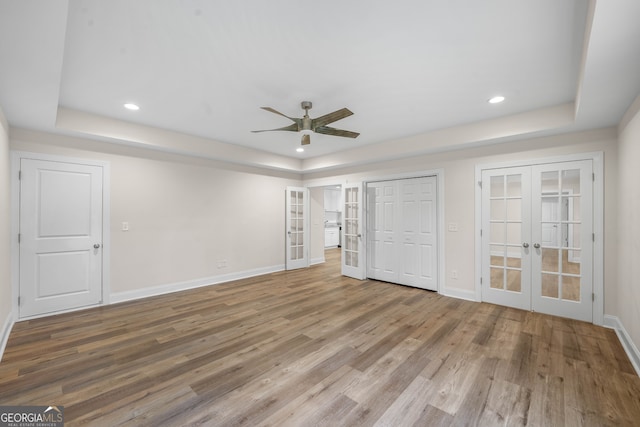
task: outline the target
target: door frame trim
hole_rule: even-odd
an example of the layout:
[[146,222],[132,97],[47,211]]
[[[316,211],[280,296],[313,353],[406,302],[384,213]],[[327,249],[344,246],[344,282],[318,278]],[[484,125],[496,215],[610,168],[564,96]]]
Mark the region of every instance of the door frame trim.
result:
[[593,248],[593,291],[595,298],[593,302],[593,324],[601,326],[604,324],[604,165],[603,160],[605,152],[597,151],[558,156],[501,162],[476,164],[475,169],[475,289],[476,301],[482,302],[481,292],[482,262],[482,248],[480,234],[482,226],[481,212],[482,200],[481,183],[483,170],[500,168],[537,165],[541,164],[588,160],[593,161],[593,172],[595,178],[593,182],[593,231],[595,235],[595,240]]
[[11,151],[11,235],[10,239],[11,251],[11,259],[12,307],[13,319],[17,321],[49,316],[72,311],[82,310],[86,307],[60,311],[33,316],[19,317],[18,298],[20,294],[19,270],[20,266],[20,250],[18,240],[20,216],[20,181],[18,177],[21,160],[26,159],[58,162],[80,164],[101,167],[103,171],[102,182],[102,295],[102,301],[99,305],[106,305],[110,304],[111,289],[110,284],[110,251],[111,245],[110,222],[110,162],[90,159],[21,151]]

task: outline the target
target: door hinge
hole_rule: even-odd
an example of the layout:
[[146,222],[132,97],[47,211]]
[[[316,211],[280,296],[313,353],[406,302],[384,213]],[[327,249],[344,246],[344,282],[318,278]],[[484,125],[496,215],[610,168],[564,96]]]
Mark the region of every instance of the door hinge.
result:
[[595,181],[595,173],[592,173],[592,181],[596,182]]
[[592,301],[595,301],[595,293],[592,293]]
[[21,241],[21,233],[19,233],[18,236],[18,242],[20,245]]
[[480,229],[480,236],[482,236],[482,229]]
[[21,174],[22,176],[21,171],[22,170],[19,170],[18,175],[18,179],[21,180]]
[[595,233],[592,233],[592,241],[595,242]]
[[21,302],[21,298],[19,295],[18,297],[18,305],[19,307]]
[[482,286],[483,281],[482,276],[480,279],[480,283]]
[[481,189],[482,187],[482,181],[478,181],[478,184]]

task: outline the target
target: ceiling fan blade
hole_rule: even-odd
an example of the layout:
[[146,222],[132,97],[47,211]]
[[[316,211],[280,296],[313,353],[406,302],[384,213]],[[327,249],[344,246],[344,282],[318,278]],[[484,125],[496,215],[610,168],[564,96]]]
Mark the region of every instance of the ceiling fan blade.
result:
[[339,120],[347,117],[353,115],[353,112],[346,108],[341,109],[333,112],[319,117],[312,120],[312,128],[314,131],[316,127],[322,127],[326,125]]
[[301,142],[301,145],[309,145],[310,143],[310,135],[308,134],[303,134]]
[[294,118],[290,117],[270,107],[260,107],[261,109],[277,114],[287,118],[297,123],[297,122],[301,120],[302,119]]
[[346,137],[351,138],[355,138],[359,136],[359,133],[345,130],[338,129],[326,126],[322,126],[315,129],[316,133],[324,134],[328,135]]
[[256,133],[274,131],[289,131],[298,132],[299,128],[298,124],[296,123],[295,123],[288,126],[280,128],[274,129],[260,130],[256,130],[250,132]]

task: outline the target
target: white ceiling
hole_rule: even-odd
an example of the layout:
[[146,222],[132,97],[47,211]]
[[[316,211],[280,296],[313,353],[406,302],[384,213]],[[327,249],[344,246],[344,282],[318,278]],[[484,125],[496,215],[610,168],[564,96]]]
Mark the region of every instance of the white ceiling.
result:
[[[432,0],[369,1],[251,0],[240,1],[70,0],[0,0],[0,103],[11,126],[65,134],[77,133],[141,144],[149,142],[127,133],[131,123],[142,125],[135,129],[167,130],[198,138],[203,156],[257,164],[262,153],[273,168],[275,158],[282,158],[283,169],[306,171],[338,166],[358,159],[379,160],[390,154],[410,156],[428,147],[417,140],[450,136],[459,129],[458,142],[488,141],[616,125],[640,90],[640,3],[636,0],[601,0],[596,3],[585,0]],[[356,140],[315,134],[303,154],[295,153],[301,136],[292,132],[253,133],[249,131],[289,126],[290,120],[258,108],[267,105],[289,116],[301,117],[300,101],[313,101],[312,118],[346,107],[355,114],[330,126],[362,133]],[[503,104],[489,105],[487,100],[498,93],[507,97]],[[125,102],[135,102],[142,108],[135,113],[122,108]],[[198,147],[183,150],[198,156]],[[234,145],[245,148],[233,155]],[[110,134],[103,129],[122,128]],[[178,141],[170,149],[180,151]],[[249,162],[246,147],[252,149]]]

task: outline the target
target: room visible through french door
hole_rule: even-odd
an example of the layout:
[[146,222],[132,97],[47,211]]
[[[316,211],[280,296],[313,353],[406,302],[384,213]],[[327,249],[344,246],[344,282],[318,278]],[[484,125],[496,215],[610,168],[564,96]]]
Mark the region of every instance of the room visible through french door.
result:
[[497,169],[482,170],[482,224],[481,228],[482,264],[482,301],[592,322],[593,318],[593,275],[593,199],[592,160],[576,161]]

